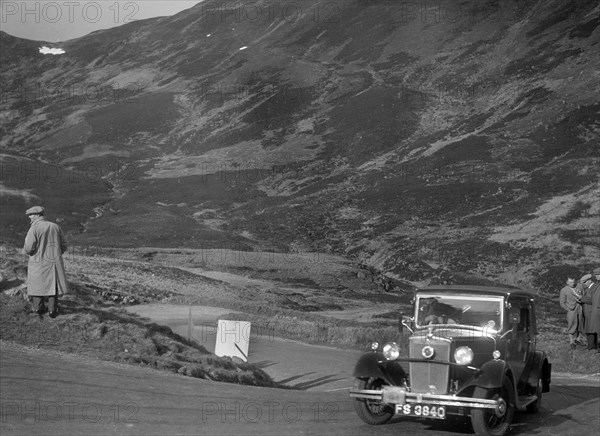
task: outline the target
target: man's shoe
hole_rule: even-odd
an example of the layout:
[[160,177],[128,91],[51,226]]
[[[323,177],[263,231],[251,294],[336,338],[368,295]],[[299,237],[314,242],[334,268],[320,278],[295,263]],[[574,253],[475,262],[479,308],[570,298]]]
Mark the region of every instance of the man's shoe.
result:
[[50,312],[49,315],[50,318],[56,318],[57,314],[58,316],[58,311],[52,311],[54,312]]

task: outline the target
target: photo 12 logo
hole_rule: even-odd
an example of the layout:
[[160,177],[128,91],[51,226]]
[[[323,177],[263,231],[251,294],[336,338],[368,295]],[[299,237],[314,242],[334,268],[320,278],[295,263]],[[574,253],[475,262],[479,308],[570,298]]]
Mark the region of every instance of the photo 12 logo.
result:
[[123,163],[116,160],[98,163],[94,162],[78,163],[70,167],[30,160],[20,161],[0,161],[0,182],[9,184],[13,183],[48,184],[68,183],[75,184],[85,183],[94,184],[103,183],[104,179],[115,183],[135,182],[139,174],[139,167],[132,163]]
[[114,343],[123,343],[123,334],[118,324],[112,325],[105,325],[98,327],[92,327],[75,323],[67,322],[63,324],[55,324],[48,326],[40,324],[32,325],[25,325],[15,321],[0,321],[0,337],[4,340],[42,344],[91,344],[100,339],[108,340]]
[[12,109],[18,109],[27,105],[47,104],[58,104],[71,105],[89,103],[118,103],[122,102],[129,103],[137,102],[136,98],[144,89],[143,85],[135,82],[123,83],[114,82],[105,84],[97,83],[68,82],[62,83],[50,83],[24,79],[13,82],[10,86],[0,85],[0,103],[5,104]]
[[423,24],[443,23],[474,22],[483,21],[492,22],[502,20],[507,13],[503,10],[501,4],[492,3],[488,4],[484,2],[477,1],[457,2],[439,2],[427,0],[402,2],[398,1],[396,5],[394,22],[403,23],[419,22]]
[[90,23],[109,22],[116,24],[124,24],[135,20],[140,8],[138,2],[106,1],[87,1],[83,2],[75,1],[64,1],[60,2],[50,1],[2,1],[0,10],[2,23],[17,22],[24,24],[32,23],[69,24],[80,22]]
[[54,422],[59,421],[96,423],[100,424],[117,423],[138,423],[138,418],[139,406],[132,402],[124,403],[100,404],[91,402],[85,403],[70,402],[16,401],[3,401],[0,405],[0,421],[4,423],[27,422]]
[[200,414],[203,423],[245,423],[249,424],[278,422],[295,423],[300,421],[333,423],[337,421],[337,416],[340,409],[339,404],[332,402],[314,402],[310,403],[292,402],[266,401],[262,402],[254,401],[228,403],[215,401],[201,403]]
[[302,19],[310,20],[314,22],[329,23],[336,23],[340,21],[341,12],[339,5],[335,2],[305,2],[283,1],[220,1],[206,0],[201,3],[200,8],[202,22],[213,21],[224,23],[262,23],[283,22],[294,23]]

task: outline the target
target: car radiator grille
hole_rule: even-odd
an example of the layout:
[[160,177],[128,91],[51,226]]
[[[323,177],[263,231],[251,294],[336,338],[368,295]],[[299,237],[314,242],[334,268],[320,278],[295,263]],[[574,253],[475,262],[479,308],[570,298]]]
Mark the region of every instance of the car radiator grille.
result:
[[[411,391],[417,393],[425,393],[446,394],[448,391],[449,373],[450,369],[449,365],[429,362],[411,362],[409,365]],[[422,351],[424,347],[428,345],[434,348],[435,354],[432,360],[450,361],[450,343],[446,341],[428,340],[419,338],[411,340],[409,348],[410,358],[423,358]]]

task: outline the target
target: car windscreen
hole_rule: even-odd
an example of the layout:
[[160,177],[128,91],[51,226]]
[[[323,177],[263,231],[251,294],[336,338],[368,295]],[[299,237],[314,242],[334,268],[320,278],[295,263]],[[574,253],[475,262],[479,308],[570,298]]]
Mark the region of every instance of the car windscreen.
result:
[[500,297],[495,297],[464,295],[427,294],[417,296],[416,305],[417,309],[416,314],[415,323],[417,327],[421,327],[438,324],[457,324],[492,329],[498,332],[502,327],[502,307],[503,299]]

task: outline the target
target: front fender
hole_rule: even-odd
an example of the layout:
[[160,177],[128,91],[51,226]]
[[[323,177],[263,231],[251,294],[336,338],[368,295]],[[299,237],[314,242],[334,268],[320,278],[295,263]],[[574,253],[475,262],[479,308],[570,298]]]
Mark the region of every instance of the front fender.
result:
[[462,386],[457,394],[464,391],[469,388],[475,387],[480,387],[488,389],[497,388],[501,387],[503,383],[505,374],[507,373],[508,365],[505,360],[493,360],[483,364],[479,370],[475,373],[471,379]]
[[407,376],[403,368],[399,363],[392,361],[387,361],[381,352],[369,352],[362,355],[357,362],[354,369],[353,376],[357,378],[366,378],[371,377],[383,379],[388,384],[394,386],[400,385]]
[[537,387],[538,380],[541,379],[542,383],[542,392],[549,392],[550,388],[551,374],[551,366],[548,362],[545,352],[541,351],[536,351],[534,355],[533,360],[528,378],[528,385],[533,388]]

